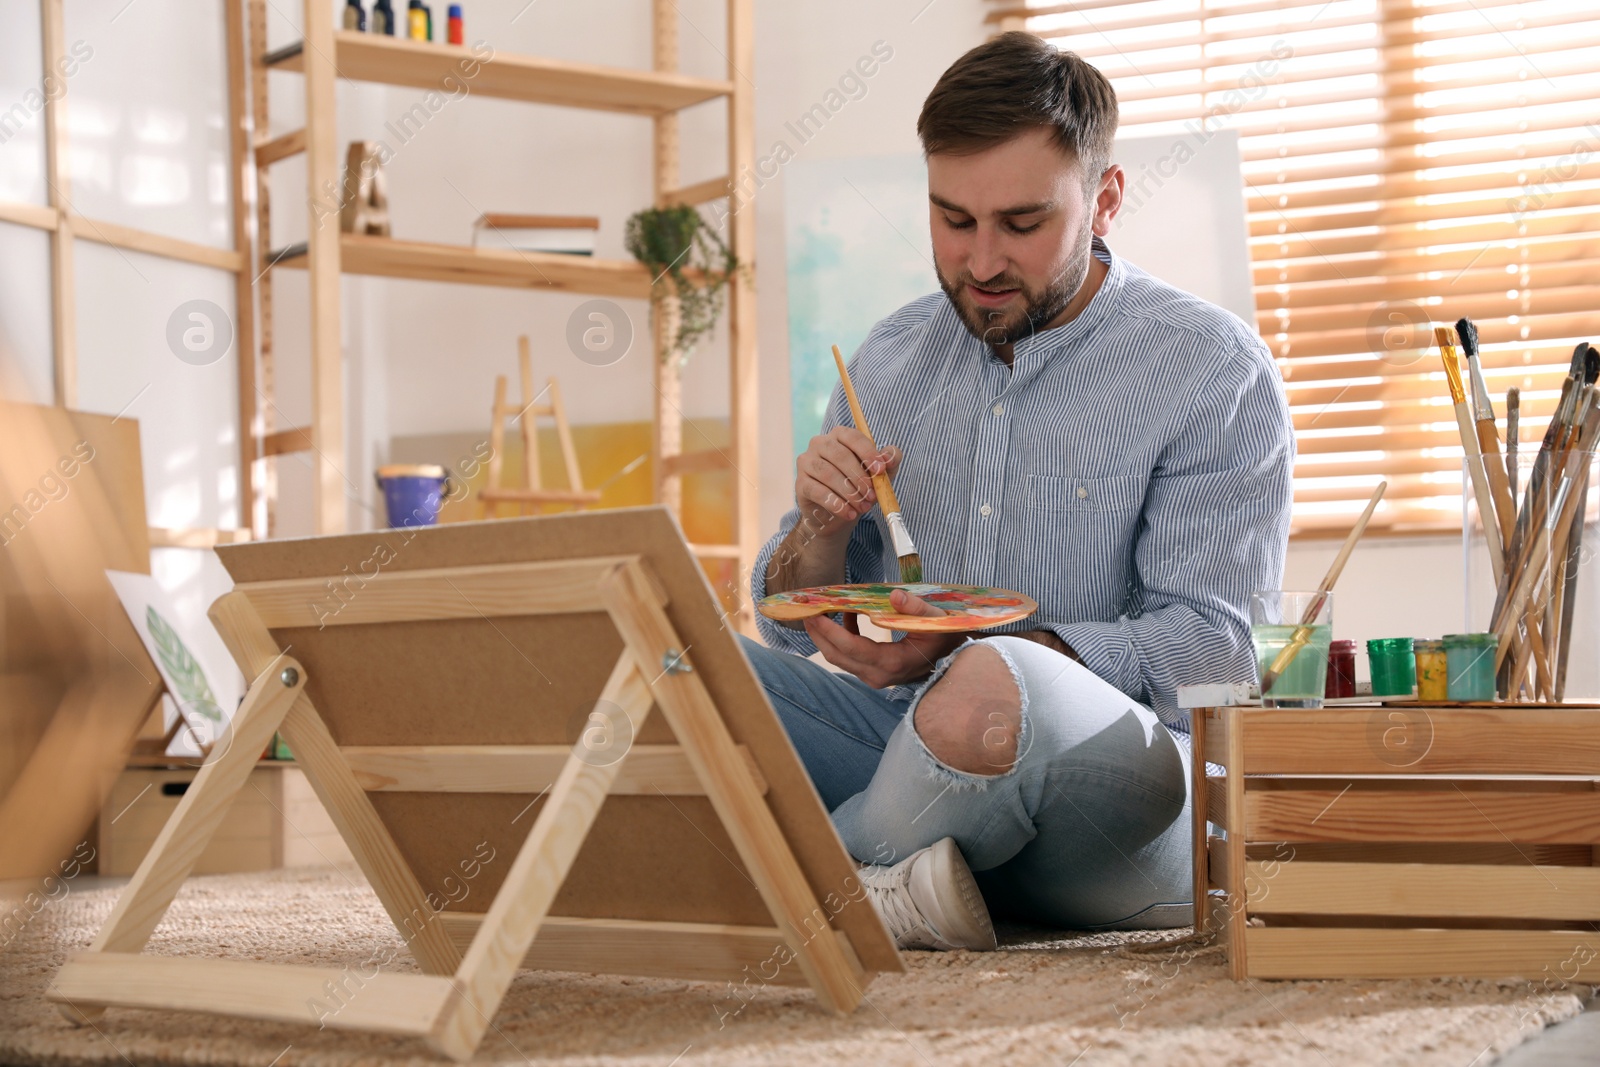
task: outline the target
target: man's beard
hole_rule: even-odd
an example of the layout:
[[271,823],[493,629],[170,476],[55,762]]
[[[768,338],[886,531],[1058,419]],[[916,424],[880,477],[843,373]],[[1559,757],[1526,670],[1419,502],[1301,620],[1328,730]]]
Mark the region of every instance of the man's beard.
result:
[[[1029,289],[1021,279],[1007,272],[990,279],[975,280],[969,272],[963,272],[954,282],[947,280],[936,266],[936,273],[941,287],[965,326],[977,339],[992,346],[1011,344],[1036,334],[1063,311],[1077,294],[1088,276],[1091,243],[1086,240],[1058,275],[1039,290]],[[1020,307],[1013,305],[1001,310],[989,310],[978,306],[967,290],[968,284],[990,290],[1018,289],[1023,300]]]

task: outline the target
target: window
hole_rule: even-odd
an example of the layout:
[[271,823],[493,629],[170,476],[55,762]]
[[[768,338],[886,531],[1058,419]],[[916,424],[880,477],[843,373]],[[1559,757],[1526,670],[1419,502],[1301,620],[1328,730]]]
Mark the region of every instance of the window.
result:
[[1371,528],[1397,533],[1459,530],[1462,450],[1431,326],[1470,316],[1481,330],[1484,373],[1504,430],[1505,390],[1520,388],[1522,447],[1537,448],[1577,342],[1600,337],[1600,140],[1600,3],[1574,0],[1085,0],[1068,4],[993,6],[992,28],[1025,28],[1087,58],[1109,76],[1119,96],[1124,136],[1183,134],[1230,127],[1240,133],[1259,330],[1279,361],[1298,437],[1293,530],[1300,536],[1342,534],[1381,477],[1391,486]]

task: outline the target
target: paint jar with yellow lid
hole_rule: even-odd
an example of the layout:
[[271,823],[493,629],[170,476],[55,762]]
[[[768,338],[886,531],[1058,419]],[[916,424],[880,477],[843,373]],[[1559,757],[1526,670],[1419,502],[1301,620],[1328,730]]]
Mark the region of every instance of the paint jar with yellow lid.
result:
[[1417,700],[1424,702],[1442,702],[1448,699],[1447,671],[1447,657],[1443,640],[1415,639],[1413,645],[1416,668]]

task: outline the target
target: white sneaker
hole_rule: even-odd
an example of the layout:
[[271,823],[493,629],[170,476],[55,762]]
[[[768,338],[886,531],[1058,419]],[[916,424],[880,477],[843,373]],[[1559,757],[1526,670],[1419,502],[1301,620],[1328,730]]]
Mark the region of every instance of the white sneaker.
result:
[[974,877],[953,839],[948,837],[892,866],[868,865],[859,869],[860,880],[900,949],[916,949],[993,951],[998,945],[991,919]]

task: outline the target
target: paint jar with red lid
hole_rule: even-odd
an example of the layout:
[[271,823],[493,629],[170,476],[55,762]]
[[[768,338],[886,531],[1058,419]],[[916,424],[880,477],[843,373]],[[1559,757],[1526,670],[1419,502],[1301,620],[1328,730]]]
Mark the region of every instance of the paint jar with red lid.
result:
[[1356,693],[1356,642],[1348,639],[1333,640],[1329,647],[1329,659],[1325,691],[1325,699],[1354,697]]

